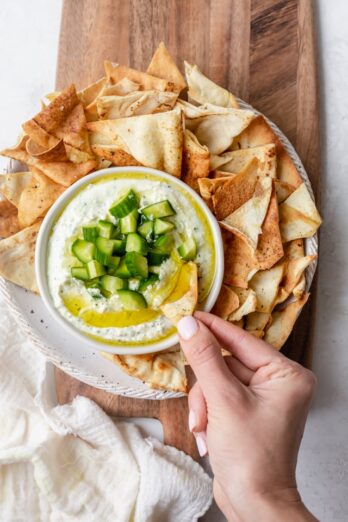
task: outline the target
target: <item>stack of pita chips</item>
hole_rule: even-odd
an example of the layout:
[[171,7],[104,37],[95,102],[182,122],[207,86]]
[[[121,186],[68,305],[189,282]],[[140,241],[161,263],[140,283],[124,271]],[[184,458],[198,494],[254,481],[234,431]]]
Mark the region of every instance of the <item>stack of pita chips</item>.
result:
[[[55,92],[45,96],[40,112],[23,124],[21,137],[14,147],[3,150],[1,154],[20,162],[23,172],[0,175],[0,275],[11,281],[32,291],[37,291],[34,269],[35,240],[41,222],[50,207],[65,189],[92,171],[111,166],[144,166],[159,169],[181,179],[198,192],[215,215],[221,226],[225,251],[225,271],[224,284],[214,310],[216,314],[242,327],[280,349],[290,334],[299,312],[309,296],[305,292],[305,270],[316,257],[305,255],[303,239],[314,235],[321,222],[314,203],[287,151],[262,116],[240,109],[236,98],[228,91],[206,78],[196,65],[185,64],[186,81],[164,45],[160,43],[145,73],[122,65],[105,61],[105,76],[78,92],[73,84],[61,92]],[[187,386],[183,358],[180,351],[142,356],[110,356],[127,373],[141,379],[152,387],[185,392]],[[192,314],[197,304],[197,272],[191,265],[188,292],[177,301],[169,300],[163,307],[162,312],[175,323],[184,315]],[[187,86],[189,102],[179,97]]]

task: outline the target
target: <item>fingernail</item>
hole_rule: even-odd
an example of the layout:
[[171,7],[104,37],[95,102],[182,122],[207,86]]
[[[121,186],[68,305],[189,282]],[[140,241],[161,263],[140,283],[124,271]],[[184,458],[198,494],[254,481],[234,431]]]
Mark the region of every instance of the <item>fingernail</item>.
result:
[[192,433],[196,426],[196,415],[194,411],[192,410],[190,410],[189,413],[188,421],[189,429],[190,433],[191,431]]
[[199,453],[200,457],[207,455],[208,451],[206,443],[206,436],[204,432],[200,432],[196,434],[194,434],[196,441],[197,448]]
[[178,322],[177,327],[179,334],[184,340],[188,340],[192,338],[196,333],[198,330],[198,324],[195,318],[191,316],[187,316],[183,318]]

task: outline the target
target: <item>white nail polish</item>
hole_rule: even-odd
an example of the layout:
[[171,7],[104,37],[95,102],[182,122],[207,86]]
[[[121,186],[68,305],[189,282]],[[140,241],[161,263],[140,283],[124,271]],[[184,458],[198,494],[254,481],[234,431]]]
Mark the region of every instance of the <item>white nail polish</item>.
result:
[[190,410],[189,413],[188,421],[189,429],[190,433],[191,431],[192,433],[196,426],[196,415],[194,411],[192,410]]
[[198,450],[200,457],[201,457],[205,456],[208,452],[207,446],[206,443],[206,436],[204,432],[199,432],[201,433],[194,434],[196,439],[196,442]]

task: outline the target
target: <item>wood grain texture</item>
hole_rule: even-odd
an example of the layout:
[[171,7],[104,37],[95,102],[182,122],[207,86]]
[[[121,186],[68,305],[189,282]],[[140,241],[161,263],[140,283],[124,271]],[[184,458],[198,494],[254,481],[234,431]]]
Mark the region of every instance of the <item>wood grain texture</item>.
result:
[[[127,64],[145,70],[158,43],[163,40],[183,71],[183,59],[199,66],[208,76],[263,112],[275,122],[295,145],[311,180],[316,197],[319,202],[320,180],[319,103],[315,43],[315,21],[311,0],[97,0],[65,0],[63,8],[57,74],[57,89],[62,88],[73,81],[79,88],[103,76],[103,59]],[[164,425],[165,441],[197,457],[193,440],[186,428],[187,407],[186,400],[156,402],[127,399],[109,394],[80,383],[57,370],[56,375],[58,398],[61,403],[71,400],[78,393],[91,397],[112,415],[137,415],[158,417]],[[289,340],[284,348],[286,354],[306,365],[310,365],[313,346],[316,281],[312,285],[312,296],[302,313]]]

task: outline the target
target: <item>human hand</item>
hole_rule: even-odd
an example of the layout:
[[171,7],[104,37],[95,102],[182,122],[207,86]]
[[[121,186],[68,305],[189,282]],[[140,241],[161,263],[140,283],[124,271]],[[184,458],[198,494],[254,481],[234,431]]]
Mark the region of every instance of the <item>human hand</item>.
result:
[[[214,494],[216,501],[229,521],[316,520],[303,505],[297,490],[295,473],[298,452],[315,384],[313,373],[287,358],[264,342],[245,331],[211,314],[197,312],[194,317],[186,317],[179,322],[178,329],[184,353],[198,380],[189,394],[190,430],[195,434],[201,456],[208,450],[214,475]],[[222,358],[221,347],[233,353],[232,357]]]

